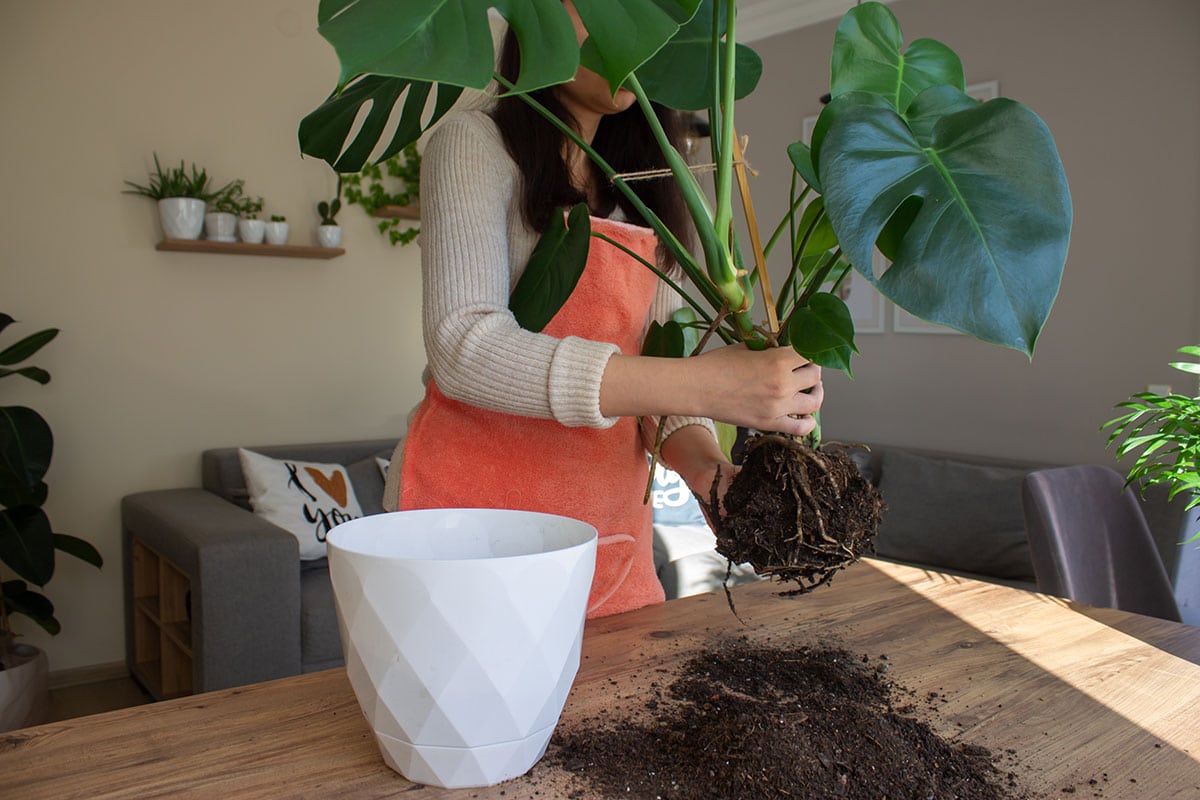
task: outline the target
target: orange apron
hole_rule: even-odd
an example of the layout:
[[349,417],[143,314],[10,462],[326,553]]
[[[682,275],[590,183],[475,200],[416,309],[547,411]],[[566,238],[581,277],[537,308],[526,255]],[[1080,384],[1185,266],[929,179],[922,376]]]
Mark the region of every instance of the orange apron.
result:
[[[607,429],[567,427],[554,420],[523,417],[480,408],[445,397],[432,379],[405,436],[398,508],[503,508],[560,514],[589,522],[600,532],[596,566],[589,600],[588,617],[604,616],[664,601],[665,597],[653,566],[651,508],[641,502],[648,477],[647,455],[634,417],[623,417]],[[584,272],[572,294],[543,332],[558,339],[573,336],[616,344],[623,353],[639,354],[658,277],[643,265],[606,242],[593,238]],[[592,217],[592,229],[606,235],[655,264],[657,239],[651,229]]]

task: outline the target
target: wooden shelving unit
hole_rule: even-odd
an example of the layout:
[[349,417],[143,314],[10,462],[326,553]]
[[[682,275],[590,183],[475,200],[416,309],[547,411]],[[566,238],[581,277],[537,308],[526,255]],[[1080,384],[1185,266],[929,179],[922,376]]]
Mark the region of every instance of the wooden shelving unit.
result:
[[378,218],[420,220],[420,207],[416,205],[406,206],[388,205],[381,207],[375,211],[374,216]]
[[156,249],[162,251],[249,255],[320,259],[330,259],[345,254],[345,248],[328,248],[316,246],[256,244],[241,242],[223,242],[208,240],[192,240],[164,239],[157,244]]
[[134,538],[132,542],[133,582],[134,674],[155,699],[166,699],[191,694],[193,690],[193,656],[191,639],[190,584],[187,577],[169,561]]

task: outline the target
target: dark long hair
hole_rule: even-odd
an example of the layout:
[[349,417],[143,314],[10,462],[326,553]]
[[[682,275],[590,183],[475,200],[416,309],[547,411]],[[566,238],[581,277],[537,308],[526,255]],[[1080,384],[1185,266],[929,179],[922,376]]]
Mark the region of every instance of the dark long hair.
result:
[[[581,202],[588,202],[588,196],[572,185],[568,167],[562,155],[567,137],[519,97],[501,95],[492,113],[509,153],[518,166],[521,176],[521,206],[526,225],[539,232],[544,230],[552,214]],[[602,117],[591,145],[619,174],[666,167],[666,161],[640,108],[636,105],[623,112]],[[630,182],[637,195],[667,226],[686,247],[692,239],[692,224],[682,197],[672,176]],[[619,205],[630,222],[649,227],[635,207],[589,159],[597,198],[590,210],[594,216],[607,217]],[[516,37],[511,28],[505,38],[498,71],[511,83],[515,83],[520,69],[520,53]],[[678,148],[686,132],[681,113],[654,103],[653,108],[670,141]],[[575,124],[552,87],[534,91],[529,95],[569,125]],[[666,250],[660,246],[660,261],[665,261]]]

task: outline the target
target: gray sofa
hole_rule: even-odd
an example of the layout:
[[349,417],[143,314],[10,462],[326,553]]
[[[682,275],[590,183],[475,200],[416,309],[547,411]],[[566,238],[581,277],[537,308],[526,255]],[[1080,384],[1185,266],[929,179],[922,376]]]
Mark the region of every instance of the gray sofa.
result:
[[[202,487],[151,491],[126,496],[121,503],[126,576],[131,574],[130,540],[135,538],[177,566],[189,579],[194,692],[208,691],[338,666],[343,660],[326,561],[300,561],[296,538],[252,513],[236,447],[202,453]],[[1024,533],[1019,486],[1027,471],[1045,465],[884,445],[852,451],[862,470],[880,488],[889,507],[877,543],[879,557],[1031,588],[1036,587]],[[725,577],[725,561],[712,551],[711,534],[696,520],[697,511],[677,507],[655,512],[655,558],[659,576],[670,598],[718,589]],[[382,511],[383,480],[374,458],[390,456],[396,439],[249,448],[267,456],[345,465],[364,514]],[[1191,566],[1181,561],[1178,543],[1195,520],[1180,499],[1168,505],[1158,492],[1146,502],[1147,514],[1168,570],[1181,589],[1180,606],[1200,606]],[[133,664],[132,589],[126,580],[127,656]],[[755,580],[753,573],[738,570],[738,580]]]

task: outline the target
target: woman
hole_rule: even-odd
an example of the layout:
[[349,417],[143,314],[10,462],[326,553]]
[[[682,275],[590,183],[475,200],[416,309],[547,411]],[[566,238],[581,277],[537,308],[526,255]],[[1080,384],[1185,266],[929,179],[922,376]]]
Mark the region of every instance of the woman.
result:
[[[717,445],[709,419],[798,435],[810,432],[823,397],[819,369],[785,347],[755,353],[740,345],[721,347],[684,360],[638,356],[649,321],[667,319],[682,300],[642,264],[607,243],[592,239],[586,268],[568,302],[540,334],[520,329],[507,307],[508,297],[550,215],[585,200],[593,214],[592,227],[675,273],[654,233],[577,147],[518,98],[501,98],[492,112],[469,111],[445,122],[427,143],[422,170],[422,250],[424,335],[427,353],[426,394],[391,465],[387,500],[397,508],[498,507],[558,513],[595,524],[601,537],[588,614],[600,617],[664,600],[652,562],[650,509],[641,502],[648,472],[645,442],[654,440],[654,419],[666,417],[661,458],[704,497],[716,478],[722,495],[734,470]],[[601,76],[581,67],[573,81],[534,95],[569,124],[620,172],[657,167],[665,163],[630,92],[621,89],[614,98]],[[674,231],[683,231],[687,217],[673,180],[635,183],[641,197]],[[500,72],[515,82],[520,52],[510,31],[502,55]],[[572,2],[565,3],[581,42],[587,35]]]

